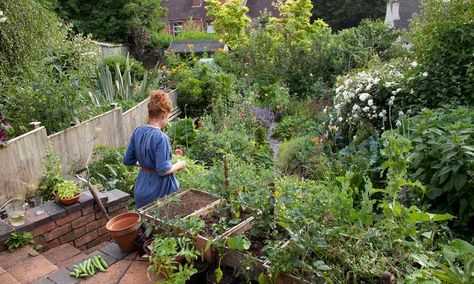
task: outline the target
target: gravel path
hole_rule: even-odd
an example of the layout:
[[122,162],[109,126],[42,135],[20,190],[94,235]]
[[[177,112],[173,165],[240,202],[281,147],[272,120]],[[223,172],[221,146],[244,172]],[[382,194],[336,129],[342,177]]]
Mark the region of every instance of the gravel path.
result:
[[272,124],[270,127],[268,132],[267,133],[267,138],[270,145],[272,149],[274,157],[275,157],[279,150],[281,143],[282,142],[272,137],[273,133],[273,129],[275,128],[277,124],[276,123],[272,123]]

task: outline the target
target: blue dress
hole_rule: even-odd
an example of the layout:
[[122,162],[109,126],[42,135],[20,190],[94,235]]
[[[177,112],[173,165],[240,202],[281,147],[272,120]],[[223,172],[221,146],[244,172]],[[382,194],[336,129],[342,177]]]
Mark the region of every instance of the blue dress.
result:
[[135,129],[131,138],[123,159],[123,163],[128,166],[133,166],[138,162],[142,168],[139,173],[134,186],[134,196],[137,208],[139,208],[151,203],[157,199],[161,198],[174,192],[179,188],[179,183],[174,174],[164,175],[172,166],[172,160],[171,145],[168,136],[159,129],[149,126],[142,126]]

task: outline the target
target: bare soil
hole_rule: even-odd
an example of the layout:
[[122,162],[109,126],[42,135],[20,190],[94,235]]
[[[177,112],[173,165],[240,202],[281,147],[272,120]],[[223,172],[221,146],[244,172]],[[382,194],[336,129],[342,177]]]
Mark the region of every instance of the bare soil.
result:
[[172,199],[158,208],[152,208],[155,210],[150,210],[153,215],[162,219],[170,219],[178,217],[183,217],[188,215],[208,205],[217,200],[217,198],[202,192],[196,191],[189,191],[179,196],[178,196],[176,200]]
[[[205,237],[212,239],[217,237],[222,234],[227,230],[233,227],[250,217],[250,214],[245,212],[240,212],[240,218],[234,220],[231,215],[230,208],[228,207],[224,207],[219,210],[214,211],[210,214],[202,216],[201,215],[201,219],[205,222],[205,226],[201,234]],[[222,227],[220,227],[215,233],[212,227],[215,224],[219,224],[221,217],[225,217],[226,221],[222,223]]]

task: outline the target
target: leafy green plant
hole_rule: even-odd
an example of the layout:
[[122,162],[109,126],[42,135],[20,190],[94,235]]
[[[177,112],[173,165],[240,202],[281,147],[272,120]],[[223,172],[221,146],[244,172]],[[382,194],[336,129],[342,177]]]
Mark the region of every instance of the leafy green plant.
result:
[[175,121],[170,122],[167,126],[166,132],[174,145],[180,145],[188,147],[192,145],[197,134],[194,124],[193,120],[189,118],[180,119]]
[[69,199],[76,196],[80,193],[80,188],[75,182],[66,180],[59,183],[55,185],[55,191],[57,195],[60,199]]
[[283,141],[284,140],[288,140],[294,137],[296,137],[311,133],[315,128],[315,122],[311,118],[298,115],[293,116],[286,116],[279,122],[274,130],[273,136],[278,139]]
[[[180,283],[184,284],[186,280],[189,280],[191,276],[197,272],[191,263],[192,260],[196,260],[200,254],[194,247],[191,240],[185,237],[168,237],[156,236],[156,237],[149,247],[150,251],[150,255],[148,257],[150,261],[150,265],[147,271],[155,271],[160,275],[164,276],[166,279],[164,283]],[[186,264],[182,265],[179,261],[180,256],[186,260]]]
[[94,151],[92,162],[89,166],[89,174],[92,183],[100,183],[105,190],[109,190],[118,189],[133,195],[133,188],[136,176],[139,170],[137,167],[128,167],[123,164],[123,156],[126,148],[121,147],[111,147],[103,145],[95,148]]
[[413,161],[410,170],[414,177],[428,186],[424,200],[424,204],[430,205],[434,209],[441,212],[449,212],[458,216],[457,222],[459,231],[470,234],[469,225],[474,215],[474,193],[471,189],[474,183],[474,117],[472,109],[462,107],[453,110],[449,109],[442,109],[435,111],[425,110],[407,122],[408,138],[412,140],[413,147],[410,157]]
[[62,168],[60,159],[57,155],[52,149],[48,149],[46,153],[45,160],[43,164],[46,170],[44,174],[41,177],[40,182],[38,186],[38,190],[37,194],[42,197],[45,201],[49,200],[53,200],[54,198],[53,192],[58,184],[64,181],[62,174]]
[[126,70],[126,66],[129,64],[131,68],[130,73],[131,77],[137,80],[142,80],[145,72],[145,68],[143,67],[142,63],[138,61],[131,57],[120,55],[109,55],[102,59],[104,65],[108,66],[108,67],[111,72],[114,78],[116,70],[116,65],[118,64],[120,70]]
[[10,252],[15,251],[15,250],[25,246],[33,243],[33,235],[29,232],[12,232],[9,237],[5,242],[5,244]]

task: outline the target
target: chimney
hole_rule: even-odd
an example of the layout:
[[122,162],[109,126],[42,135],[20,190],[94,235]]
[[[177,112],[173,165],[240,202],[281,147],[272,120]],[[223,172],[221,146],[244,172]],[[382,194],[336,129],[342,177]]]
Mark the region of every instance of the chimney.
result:
[[198,7],[202,6],[202,0],[192,0],[192,6],[194,7]]

